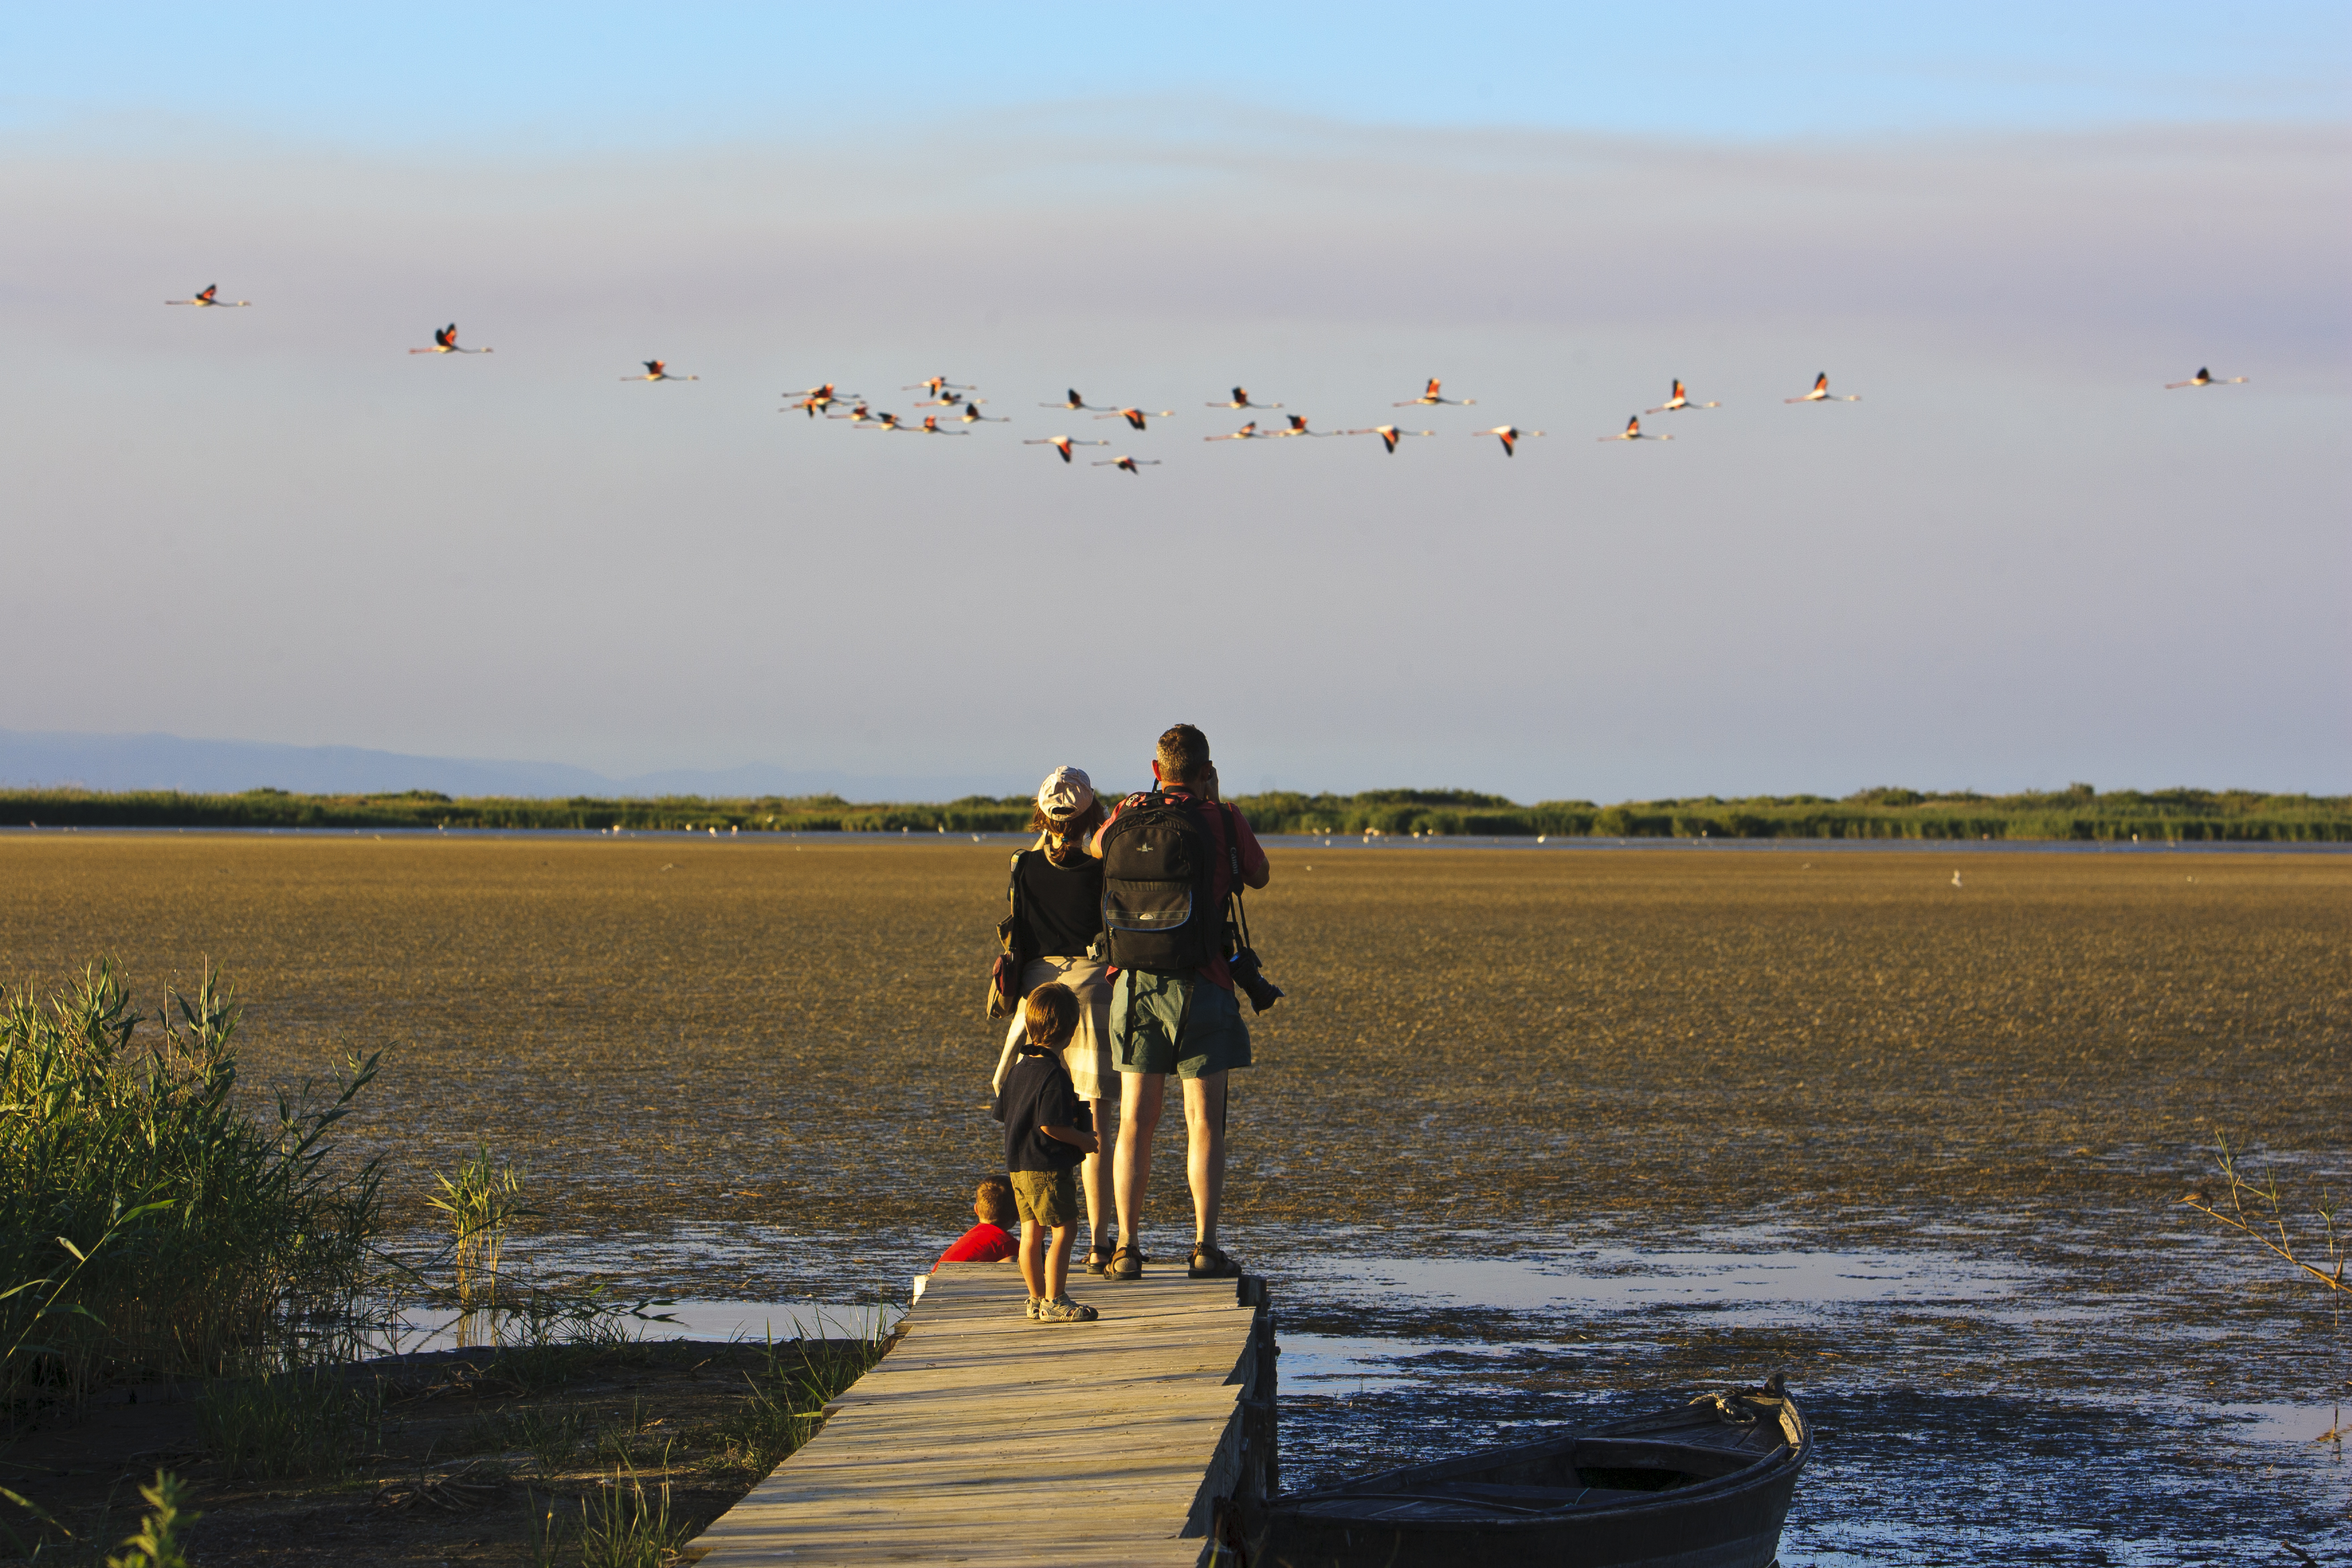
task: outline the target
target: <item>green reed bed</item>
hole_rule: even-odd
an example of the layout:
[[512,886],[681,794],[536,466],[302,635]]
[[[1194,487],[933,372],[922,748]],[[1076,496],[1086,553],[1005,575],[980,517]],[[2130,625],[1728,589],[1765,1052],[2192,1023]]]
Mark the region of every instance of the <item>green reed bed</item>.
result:
[[[1260,832],[1442,837],[1766,837],[1896,840],[2352,842],[2352,798],[2196,789],[2096,791],[2082,784],[2062,791],[1996,795],[1880,787],[1844,796],[1690,797],[1602,805],[1577,799],[1526,805],[1474,791],[1386,789],[1346,795],[1270,792],[1234,797]],[[263,789],[231,795],[59,790],[0,791],[0,820],[56,826],[690,831],[703,834],[877,832],[919,834],[1023,832],[1033,810],[1028,797],[969,796],[945,804],[851,804],[835,796],[622,799],[453,798],[432,792],[326,796]]]
[[76,1400],[108,1379],[213,1374],[236,1368],[256,1347],[286,1344],[285,1333],[310,1310],[341,1309],[365,1282],[380,1205],[378,1164],[337,1169],[327,1136],[374,1075],[376,1060],[352,1061],[323,1104],[280,1093],[272,1114],[256,1118],[236,1102],[238,1006],[229,987],[208,971],[193,998],[172,994],[150,1029],[112,966],[100,962],[51,996],[18,992],[0,1002],[0,1286],[20,1287],[0,1300],[0,1402],[19,1415],[39,1402]]

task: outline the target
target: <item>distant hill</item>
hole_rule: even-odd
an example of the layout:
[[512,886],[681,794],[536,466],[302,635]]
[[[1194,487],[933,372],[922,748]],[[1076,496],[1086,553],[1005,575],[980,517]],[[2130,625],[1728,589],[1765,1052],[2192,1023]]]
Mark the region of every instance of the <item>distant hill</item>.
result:
[[1023,781],[974,775],[866,776],[829,770],[799,771],[756,763],[715,770],[675,769],[619,779],[564,763],[421,756],[349,746],[308,746],[185,738],[164,733],[100,734],[0,731],[0,789],[79,788],[105,793],[166,791],[192,795],[233,795],[262,787],[327,796],[428,791],[455,797],[564,798],[585,795],[617,798],[692,795],[742,797],[829,795],[853,801],[940,798],[1017,789]]

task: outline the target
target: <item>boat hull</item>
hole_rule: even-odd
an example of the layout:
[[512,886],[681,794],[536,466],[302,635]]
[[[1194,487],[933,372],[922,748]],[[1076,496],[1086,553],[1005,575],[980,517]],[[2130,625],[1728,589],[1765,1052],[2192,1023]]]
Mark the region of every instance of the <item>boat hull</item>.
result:
[[1276,1499],[1244,1521],[1251,1563],[1265,1568],[1461,1568],[1526,1564],[1551,1568],[1770,1568],[1811,1439],[1792,1401],[1740,1395],[1736,1407],[1759,1418],[1745,1429],[1707,1411],[1678,1412],[1349,1481],[1337,1487]]

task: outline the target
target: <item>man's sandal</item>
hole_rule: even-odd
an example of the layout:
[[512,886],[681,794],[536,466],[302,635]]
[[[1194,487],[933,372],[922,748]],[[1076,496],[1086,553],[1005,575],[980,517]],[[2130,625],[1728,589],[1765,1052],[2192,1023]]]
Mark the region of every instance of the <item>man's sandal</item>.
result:
[[1113,1254],[1109,1247],[1097,1246],[1090,1248],[1084,1262],[1085,1271],[1090,1275],[1101,1276],[1108,1272]]
[[1241,1266],[1213,1244],[1202,1243],[1195,1246],[1191,1256],[1188,1277],[1192,1279],[1234,1279],[1242,1277],[1244,1271]]
[[1133,1280],[1140,1278],[1143,1258],[1139,1251],[1130,1247],[1122,1247],[1115,1251],[1105,1272],[1108,1279],[1118,1280]]

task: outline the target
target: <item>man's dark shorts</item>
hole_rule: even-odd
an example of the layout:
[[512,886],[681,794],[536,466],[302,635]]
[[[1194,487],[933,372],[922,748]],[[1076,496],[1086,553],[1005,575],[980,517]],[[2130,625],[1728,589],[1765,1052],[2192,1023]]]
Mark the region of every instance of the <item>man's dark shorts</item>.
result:
[[1122,970],[1117,976],[1110,1004],[1111,1055],[1120,1073],[1172,1073],[1181,1079],[1200,1078],[1251,1065],[1251,1039],[1234,993],[1193,973],[1165,975]]

